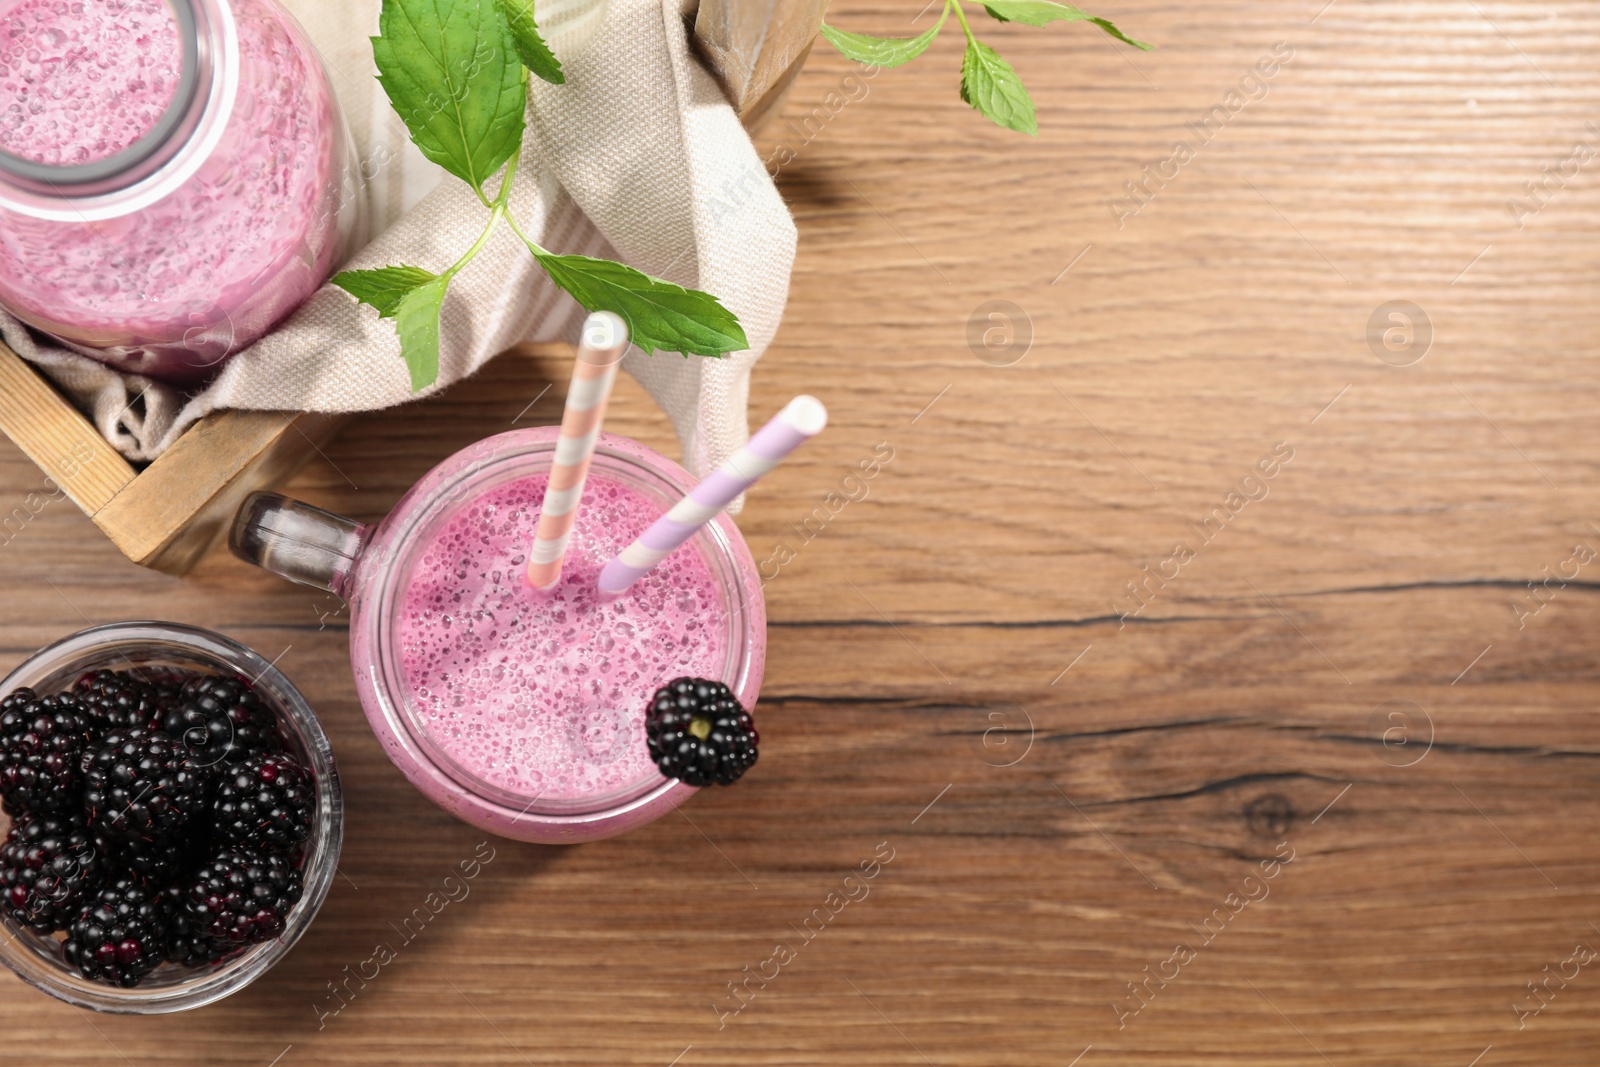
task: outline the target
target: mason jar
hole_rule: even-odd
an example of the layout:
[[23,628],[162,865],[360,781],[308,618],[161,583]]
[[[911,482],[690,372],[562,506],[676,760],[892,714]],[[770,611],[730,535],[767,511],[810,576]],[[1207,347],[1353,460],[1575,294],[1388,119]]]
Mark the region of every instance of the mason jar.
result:
[[[642,444],[600,431],[560,585],[544,595],[525,581],[521,550],[490,563],[456,554],[458,530],[471,526],[475,539],[531,513],[521,490],[544,484],[558,454],[558,426],[516,429],[485,439],[444,460],[417,483],[382,521],[368,526],[279,495],[256,492],[240,508],[229,538],[235,555],[292,581],[333,592],[350,603],[350,650],[357,694],[383,750],[415,787],[440,807],[474,826],[511,839],[548,844],[583,843],[627,832],[671,812],[698,790],[662,775],[648,755],[645,722],[652,692],[682,674],[722,680],[746,709],[757,703],[765,665],[766,617],[760,575],[739,529],[725,512],[703,525],[677,553],[615,600],[602,604],[595,594],[599,567],[695,486],[685,469]],[[469,568],[509,576],[507,597],[490,611],[471,606]],[[432,689],[442,674],[472,675],[474,695]],[[436,592],[454,605],[442,618],[429,608]]]
[[303,29],[273,0],[0,0],[0,303],[24,323],[121,370],[181,385],[197,384],[299,307],[364,238],[364,198],[355,151],[325,69]]

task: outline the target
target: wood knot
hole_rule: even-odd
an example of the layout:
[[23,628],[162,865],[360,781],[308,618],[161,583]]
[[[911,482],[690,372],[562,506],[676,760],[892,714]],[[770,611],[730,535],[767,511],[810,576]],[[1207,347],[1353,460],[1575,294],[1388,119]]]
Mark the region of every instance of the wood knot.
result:
[[1244,816],[1247,828],[1251,834],[1259,838],[1276,841],[1284,840],[1297,814],[1290,799],[1279,793],[1266,793],[1252,800],[1244,809]]

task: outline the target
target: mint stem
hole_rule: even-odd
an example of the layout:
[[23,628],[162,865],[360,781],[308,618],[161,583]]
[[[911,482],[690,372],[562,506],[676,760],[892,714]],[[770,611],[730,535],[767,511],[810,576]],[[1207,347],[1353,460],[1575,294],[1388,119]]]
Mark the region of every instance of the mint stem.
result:
[[506,163],[500,188],[494,201],[489,201],[479,187],[474,187],[480,199],[492,212],[484,229],[475,242],[459,260],[444,272],[443,277],[452,278],[477,256],[492,236],[502,218],[509,219],[508,205],[521,153],[520,147]]
[[953,9],[956,15],[968,42],[975,42],[975,38],[961,4],[960,0],[947,0],[947,6]]
[[527,235],[523,231],[513,215],[507,213],[505,217],[512,230],[525,244],[533,255],[537,257],[549,255],[550,253]]

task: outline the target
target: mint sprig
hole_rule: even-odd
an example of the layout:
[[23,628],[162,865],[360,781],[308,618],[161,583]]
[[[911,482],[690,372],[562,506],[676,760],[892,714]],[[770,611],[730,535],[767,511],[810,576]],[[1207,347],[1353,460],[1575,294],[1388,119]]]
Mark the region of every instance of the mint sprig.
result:
[[551,278],[589,311],[612,310],[628,324],[630,341],[650,355],[660,348],[710,357],[749,346],[737,318],[713,300],[714,308],[704,307],[705,295],[648,275],[613,261],[576,255],[554,255],[528,241],[532,253]]
[[535,75],[552,84],[564,84],[566,79],[558,59],[553,54],[539,32],[535,21],[533,0],[497,0],[498,6],[512,33],[517,51],[524,65]]
[[1108,35],[1140,50],[1149,51],[1152,46],[1125,34],[1108,20],[1093,16],[1071,5],[1056,3],[1051,0],[982,0],[983,5],[989,14],[998,21],[1014,21],[1040,28],[1056,21],[1086,21],[1095,25]]
[[372,40],[379,81],[422,154],[479,191],[522,143],[526,104],[526,74],[516,57],[510,29],[494,4],[477,0],[441,0],[437,2],[390,2],[382,4],[379,35]]
[[846,31],[822,24],[820,33],[846,57],[859,62],[881,67],[897,67],[922,54],[932,42],[944,24],[949,14],[949,7],[945,6],[936,25],[923,33],[911,38],[880,38]]
[[[613,311],[629,323],[631,340],[649,354],[659,349],[715,358],[749,346],[738,318],[709,293],[687,289],[608,260],[551,253],[526,237],[507,210],[524,139],[529,71],[552,84],[564,84],[566,75],[540,34],[534,18],[534,0],[383,0],[379,36],[372,39],[379,81],[422,154],[468,184],[490,213],[482,233],[460,259],[441,274],[405,265],[340,272],[331,282],[394,321],[414,392],[435,383],[438,376],[441,310],[451,281],[471,263],[504,221],[511,225],[554,284],[571,294],[585,309]],[[485,186],[497,172],[504,172],[492,199]]]
[[405,266],[388,266],[378,269],[346,271],[337,276],[336,282],[361,301],[377,309],[381,318],[395,318],[402,300],[408,294],[421,286],[436,280],[439,276],[420,268]]
[[431,384],[437,379],[440,345],[441,309],[451,277],[441,276],[410,291],[397,303],[395,315],[396,328],[402,344],[402,355],[407,364],[414,392]]
[[[1037,136],[1037,121],[1034,104],[1013,67],[974,35],[960,0],[945,0],[939,21],[927,31],[912,38],[882,38],[846,31],[824,24],[821,28],[822,35],[847,58],[874,66],[895,67],[914,59],[928,48],[953,10],[966,38],[960,92],[962,99],[999,126]],[[989,15],[998,21],[1041,27],[1053,22],[1089,22],[1117,40],[1147,52],[1152,46],[1125,34],[1110,21],[1089,14],[1076,7],[1047,0],[979,0]]]
[[1013,67],[990,47],[975,39],[970,41],[964,54],[962,68],[961,98],[999,125],[1036,137],[1038,130],[1034,104]]

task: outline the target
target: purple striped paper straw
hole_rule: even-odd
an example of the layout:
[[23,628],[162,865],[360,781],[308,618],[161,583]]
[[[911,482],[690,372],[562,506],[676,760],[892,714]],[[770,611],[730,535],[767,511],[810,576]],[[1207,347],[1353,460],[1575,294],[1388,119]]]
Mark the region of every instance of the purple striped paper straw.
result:
[[604,596],[617,596],[677,548],[806,440],[823,430],[828,419],[824,405],[814,397],[802,395],[795,398],[748,441],[614,559],[605,565],[597,582]]

